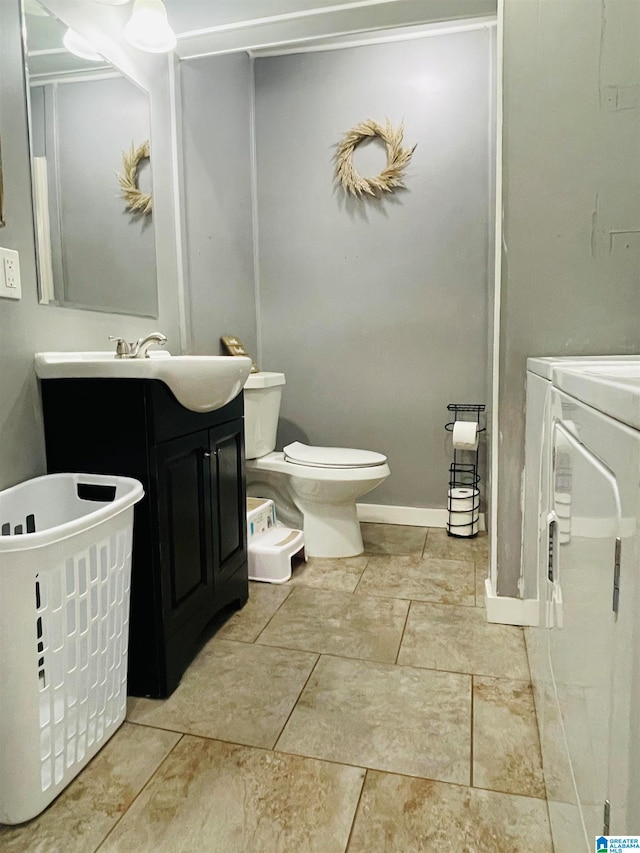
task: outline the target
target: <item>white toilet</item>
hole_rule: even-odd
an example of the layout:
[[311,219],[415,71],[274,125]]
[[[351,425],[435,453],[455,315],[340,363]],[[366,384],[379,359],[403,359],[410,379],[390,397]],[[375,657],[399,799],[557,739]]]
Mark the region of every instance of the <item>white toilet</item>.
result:
[[304,529],[306,555],[318,557],[348,557],[361,554],[364,549],[355,501],[384,481],[390,472],[385,455],[356,449],[309,446],[296,442],[285,447],[283,452],[274,452],[282,392],[285,381],[284,373],[260,372],[249,376],[244,386],[247,495],[272,499],[275,503],[278,519],[290,526]]

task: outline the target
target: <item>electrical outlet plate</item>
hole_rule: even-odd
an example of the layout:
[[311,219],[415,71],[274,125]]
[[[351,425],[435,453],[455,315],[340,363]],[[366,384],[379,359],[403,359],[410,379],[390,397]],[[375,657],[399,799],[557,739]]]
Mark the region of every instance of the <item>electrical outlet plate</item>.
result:
[[19,253],[15,250],[0,248],[0,297],[15,299],[21,299],[21,284],[19,260]]

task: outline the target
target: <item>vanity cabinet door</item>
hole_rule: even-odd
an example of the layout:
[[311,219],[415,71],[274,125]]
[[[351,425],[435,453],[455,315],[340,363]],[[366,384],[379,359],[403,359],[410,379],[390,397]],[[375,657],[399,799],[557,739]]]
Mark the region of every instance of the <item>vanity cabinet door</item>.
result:
[[211,495],[213,514],[213,557],[215,580],[216,585],[221,584],[246,561],[246,509],[243,432],[243,421],[239,419],[210,429]]
[[200,610],[212,610],[214,597],[214,584],[212,554],[212,500],[209,431],[204,430],[159,445],[154,448],[157,480],[161,589],[165,636],[169,636],[191,619]]

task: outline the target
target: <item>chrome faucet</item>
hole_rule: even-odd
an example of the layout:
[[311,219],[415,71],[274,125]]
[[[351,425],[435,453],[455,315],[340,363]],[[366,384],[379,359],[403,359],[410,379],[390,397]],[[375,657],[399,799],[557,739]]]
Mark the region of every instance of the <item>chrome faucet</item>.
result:
[[118,337],[110,336],[109,340],[116,340],[116,358],[140,358],[149,357],[147,350],[150,345],[154,343],[162,346],[167,343],[167,338],[163,333],[157,332],[153,332],[135,342],[128,343],[125,339]]
[[163,346],[167,344],[167,337],[162,333],[158,332],[154,332],[139,340],[132,346],[130,357],[137,358],[149,357],[147,350],[150,344],[154,343]]

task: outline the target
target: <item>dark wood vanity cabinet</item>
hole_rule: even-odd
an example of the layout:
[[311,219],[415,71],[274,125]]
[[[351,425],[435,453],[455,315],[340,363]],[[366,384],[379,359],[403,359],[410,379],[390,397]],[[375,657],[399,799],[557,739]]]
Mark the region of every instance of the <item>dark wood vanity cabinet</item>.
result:
[[48,472],[68,471],[121,474],[141,480],[146,496],[135,508],[131,595],[128,691],[133,695],[164,697],[172,693],[196,651],[203,631],[218,611],[229,605],[242,606],[248,598],[242,393],[221,409],[206,414],[194,413],[181,406],[163,383],[157,380],[83,379],[41,380]]

